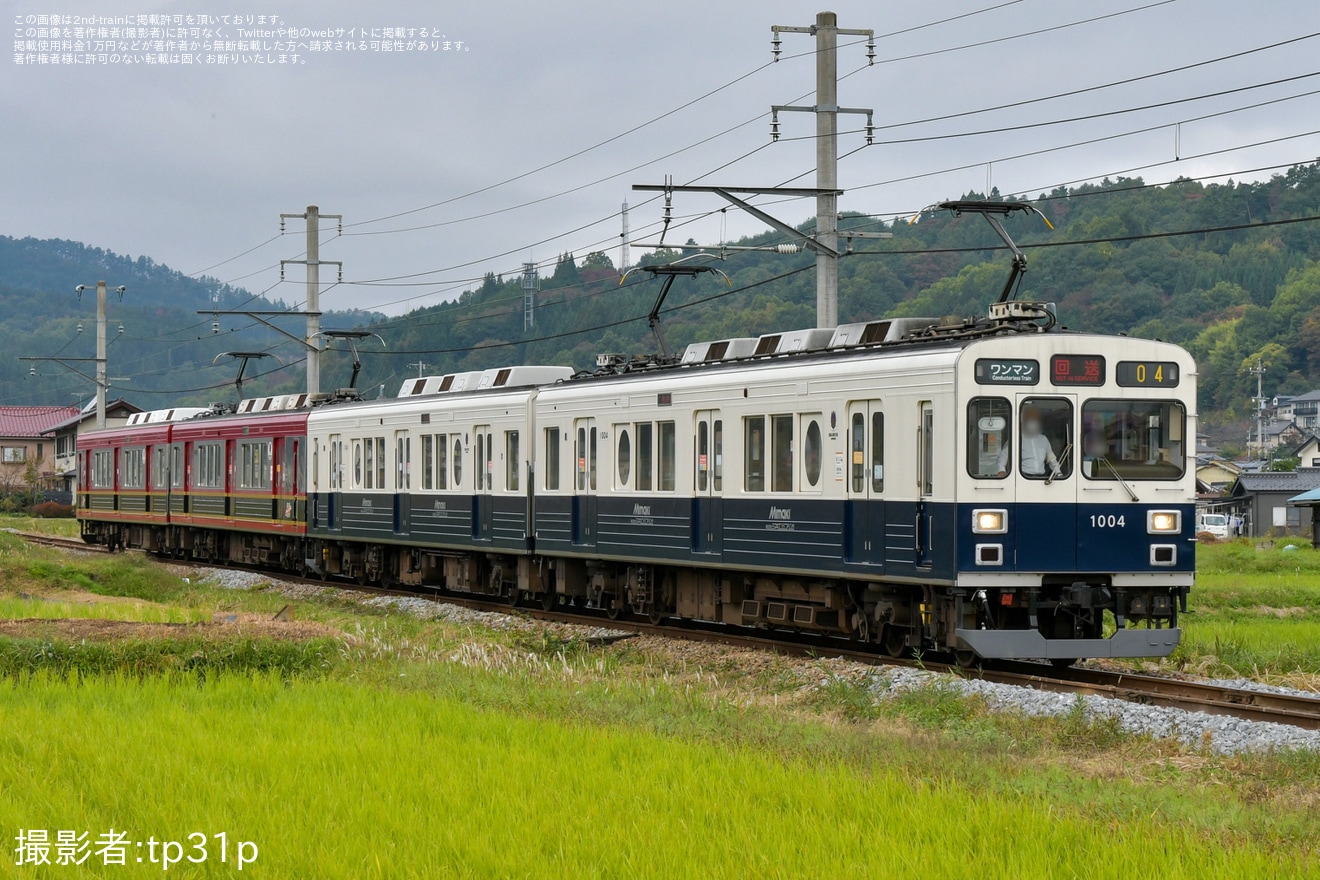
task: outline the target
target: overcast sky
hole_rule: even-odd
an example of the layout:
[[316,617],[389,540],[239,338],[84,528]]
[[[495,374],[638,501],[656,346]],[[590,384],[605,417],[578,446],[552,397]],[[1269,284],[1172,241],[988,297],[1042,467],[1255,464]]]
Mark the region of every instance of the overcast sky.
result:
[[[342,238],[326,227],[322,259],[343,261],[346,282],[399,279],[389,284],[346,283],[328,293],[322,306],[375,308],[395,313],[453,296],[487,271],[514,274],[525,259],[552,263],[559,252],[604,249],[619,263],[620,204],[629,200],[634,241],[653,241],[661,206],[630,185],[665,180],[747,186],[813,182],[814,120],[805,113],[780,114],[781,142],[770,144],[770,104],[811,103],[815,82],[812,36],[784,34],[782,61],[770,66],[771,25],[810,25],[823,5],[783,2],[531,2],[440,3],[405,0],[372,4],[325,0],[54,3],[4,0],[0,4],[13,39],[28,39],[29,15],[279,15],[287,26],[312,29],[427,28],[451,41],[450,51],[300,53],[298,64],[45,65],[16,63],[12,47],[0,76],[0,234],[77,240],[298,301],[302,286],[279,283],[278,260],[302,256],[301,226],[241,257],[230,259],[279,233],[279,216],[314,204],[345,217]],[[878,63],[867,69],[864,45],[840,38],[841,105],[874,108],[877,144],[861,150],[863,117],[841,116],[840,162],[841,209],[892,215],[993,185],[1005,192],[1037,193],[1065,183],[1127,172],[1155,182],[1217,174],[1266,179],[1264,167],[1320,157],[1320,127],[1320,95],[1277,101],[1320,89],[1320,75],[1191,102],[1184,99],[1320,72],[1320,37],[1129,84],[1008,109],[919,124],[912,122],[1100,86],[1320,33],[1320,4],[1312,0],[945,0],[911,3],[833,2],[841,28],[874,28]],[[709,243],[761,230],[750,218],[717,214],[671,232],[672,240]],[[883,141],[960,134],[1174,102],[1168,106],[1016,131],[897,144]],[[675,215],[698,215],[720,207],[713,195],[676,195]],[[794,224],[815,213],[806,200],[769,209]],[[1152,127],[1156,130],[1063,149],[1079,142]],[[1267,106],[1188,121],[1268,100]]]

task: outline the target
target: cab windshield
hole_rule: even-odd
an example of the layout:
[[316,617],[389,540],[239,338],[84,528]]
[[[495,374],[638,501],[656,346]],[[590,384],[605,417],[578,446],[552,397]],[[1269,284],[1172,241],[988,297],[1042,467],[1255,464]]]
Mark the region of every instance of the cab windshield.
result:
[[1184,440],[1185,410],[1178,401],[1142,400],[1091,400],[1084,404],[1082,410],[1082,470],[1086,477],[1095,480],[1114,480],[1121,476],[1125,480],[1177,479],[1184,474],[1186,453]]

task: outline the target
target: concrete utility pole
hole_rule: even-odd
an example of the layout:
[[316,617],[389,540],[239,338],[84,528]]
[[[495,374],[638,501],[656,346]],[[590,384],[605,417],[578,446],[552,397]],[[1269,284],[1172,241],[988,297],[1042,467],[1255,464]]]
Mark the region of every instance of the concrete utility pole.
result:
[[1257,429],[1256,433],[1257,449],[1257,458],[1262,460],[1266,457],[1264,453],[1263,422],[1264,401],[1263,392],[1263,376],[1266,371],[1260,358],[1257,358],[1256,366],[1247,370],[1257,377],[1257,395],[1252,399],[1255,405]]
[[[99,280],[96,285],[97,295],[97,323],[96,358],[48,356],[21,356],[18,360],[34,362],[30,374],[36,375],[35,361],[53,361],[87,378],[85,373],[70,364],[93,362],[95,367],[96,403],[96,428],[100,430],[106,428],[106,390],[110,380],[107,374],[107,318],[106,314],[107,298],[107,283]],[[120,285],[115,290],[121,303],[126,287]],[[79,284],[75,289],[80,299],[87,286]],[[125,377],[117,377],[114,381],[130,381]],[[77,331],[82,332],[81,322]],[[123,333],[122,323],[118,332]]]
[[[105,430],[106,424],[107,353],[107,281],[101,280],[96,283],[97,308],[96,317],[97,334],[96,339],[95,377],[96,391],[96,429]],[[126,288],[119,285],[116,290],[121,301]],[[76,288],[80,296],[86,286],[80,285]]]
[[[342,215],[320,214],[318,206],[310,205],[303,214],[281,214],[281,232],[286,219],[300,218],[306,221],[306,258],[302,260],[281,260],[281,271],[285,263],[303,263],[306,267],[306,303],[305,312],[307,324],[306,336],[307,352],[307,388],[309,396],[317,394],[320,389],[320,358],[322,351],[319,298],[320,289],[319,268],[323,261],[319,260],[319,222],[321,218],[338,220],[342,232]],[[342,261],[324,261],[339,266],[342,275]]]
[[815,25],[808,27],[772,26],[772,48],[774,60],[778,62],[781,42],[779,33],[807,33],[816,36],[816,104],[812,106],[777,106],[772,108],[772,130],[774,138],[778,137],[777,115],[780,110],[816,113],[817,127],[817,226],[815,239],[822,246],[816,249],[817,285],[817,327],[832,328],[838,325],[838,261],[837,118],[839,113],[865,114],[867,118],[867,142],[871,143],[872,109],[838,107],[837,39],[839,34],[868,37],[868,63],[874,63],[875,54],[873,30],[842,29],[837,27],[837,15],[832,12],[819,12]]

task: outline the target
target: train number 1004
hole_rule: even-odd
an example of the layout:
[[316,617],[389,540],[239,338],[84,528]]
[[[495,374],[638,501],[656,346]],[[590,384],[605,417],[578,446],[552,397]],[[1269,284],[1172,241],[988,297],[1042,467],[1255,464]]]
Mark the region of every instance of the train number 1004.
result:
[[1091,515],[1090,519],[1092,528],[1125,528],[1125,517],[1122,515]]

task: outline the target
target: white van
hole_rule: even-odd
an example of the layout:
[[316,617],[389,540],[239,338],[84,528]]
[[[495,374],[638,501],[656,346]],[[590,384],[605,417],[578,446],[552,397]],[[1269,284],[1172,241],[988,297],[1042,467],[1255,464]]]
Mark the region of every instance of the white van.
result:
[[1204,513],[1198,516],[1197,525],[1197,533],[1208,532],[1220,539],[1226,539],[1230,537],[1230,519],[1228,515],[1216,513]]

